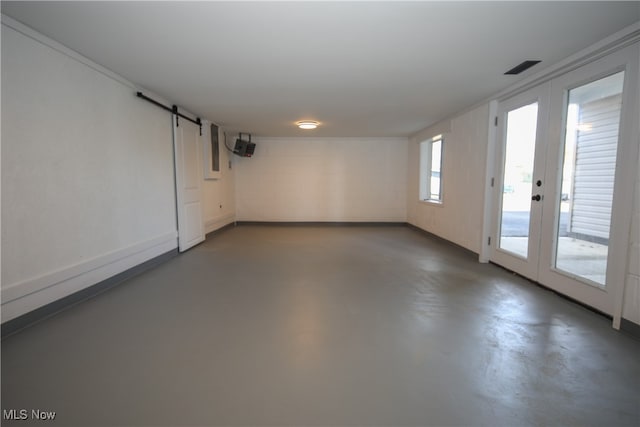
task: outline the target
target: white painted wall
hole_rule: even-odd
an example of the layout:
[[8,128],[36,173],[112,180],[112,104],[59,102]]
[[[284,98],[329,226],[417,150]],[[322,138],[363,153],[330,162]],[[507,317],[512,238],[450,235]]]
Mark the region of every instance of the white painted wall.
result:
[[622,318],[623,318],[640,325],[640,157],[638,160],[638,175],[635,184],[633,211],[628,259],[628,268],[626,278]]
[[[234,171],[232,167],[230,169],[230,157],[232,154],[224,147],[224,129],[218,126],[218,134],[220,161],[220,171],[219,178],[215,179],[205,179],[203,187],[205,233],[209,233],[227,225],[235,221],[235,196]],[[203,135],[201,139],[201,144],[210,144],[211,138],[211,122],[205,121],[203,127]],[[208,162],[209,158],[204,160]]]
[[[136,91],[132,84],[78,54],[14,21],[3,17],[2,40],[2,322],[6,321],[101,281],[175,248],[177,241],[172,132],[171,114],[136,97]],[[229,169],[229,153],[221,146],[221,174],[218,180],[205,180],[203,187],[205,231],[211,232],[235,220],[234,170]],[[205,122],[200,146],[210,139],[209,123]]]
[[[640,326],[640,152],[636,164],[637,175],[635,184],[632,220],[630,233],[628,257],[628,266],[625,284],[622,318],[626,319]],[[636,133],[633,137],[640,145],[640,135],[638,135],[640,125],[636,122],[634,129]],[[640,87],[636,87],[637,95],[640,99]]]
[[[408,164],[407,221],[411,224],[453,242],[479,254],[480,248],[483,220],[484,187],[489,111],[488,104],[484,104],[451,120],[445,124],[438,124],[422,131],[417,135],[409,139]],[[444,144],[442,175],[443,204],[419,201],[419,143],[437,134],[443,134]]]
[[250,158],[234,157],[236,172],[236,213],[238,221],[361,221],[406,222],[406,178],[407,138],[253,138],[257,145],[254,156]]
[[27,36],[6,25],[3,17],[2,39],[2,321],[8,320],[105,279],[176,247],[176,234],[171,119],[170,114],[136,97],[134,89],[116,76],[45,38],[18,26]]

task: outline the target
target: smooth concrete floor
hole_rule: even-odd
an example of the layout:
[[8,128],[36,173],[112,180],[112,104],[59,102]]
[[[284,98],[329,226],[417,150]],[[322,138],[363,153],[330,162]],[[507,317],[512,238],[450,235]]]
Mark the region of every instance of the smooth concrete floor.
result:
[[409,227],[302,227],[242,226],[223,231],[194,249],[103,294],[7,338],[2,344],[2,409],[37,409],[56,412],[55,421],[3,421],[2,425],[124,426],[133,425],[295,425],[546,426],[565,425],[638,426],[640,422],[640,341],[611,329],[611,321],[493,265],[477,263],[477,257],[448,243],[433,239]]

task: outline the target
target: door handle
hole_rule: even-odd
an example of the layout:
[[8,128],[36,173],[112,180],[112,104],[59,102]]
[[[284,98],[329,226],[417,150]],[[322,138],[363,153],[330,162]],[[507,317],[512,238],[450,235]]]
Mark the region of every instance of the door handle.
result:
[[537,195],[532,196],[532,200],[536,201],[540,201],[541,200],[541,196],[539,194],[535,194]]

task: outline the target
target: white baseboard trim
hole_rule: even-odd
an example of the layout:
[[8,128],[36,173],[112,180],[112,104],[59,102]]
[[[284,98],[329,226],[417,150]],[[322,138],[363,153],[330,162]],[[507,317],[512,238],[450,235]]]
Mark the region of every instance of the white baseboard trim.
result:
[[359,222],[368,223],[379,223],[388,222],[392,223],[401,222],[407,222],[406,216],[391,216],[379,217],[351,216],[329,217],[315,217],[287,216],[243,215],[236,218],[236,222],[281,222],[302,223],[306,222],[325,223],[335,222],[342,223],[355,223]]
[[174,231],[140,243],[121,249],[106,254],[44,275],[4,286],[1,291],[2,305],[2,319],[3,323],[100,282],[142,263],[176,248],[177,244],[177,233]]
[[205,221],[205,234],[208,234],[221,228],[235,221],[235,213],[224,215],[218,217],[212,218]]

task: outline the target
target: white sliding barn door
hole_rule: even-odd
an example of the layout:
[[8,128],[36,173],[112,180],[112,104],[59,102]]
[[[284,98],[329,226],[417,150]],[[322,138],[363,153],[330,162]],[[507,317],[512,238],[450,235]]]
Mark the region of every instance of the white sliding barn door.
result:
[[178,231],[178,241],[179,251],[182,252],[205,240],[203,216],[202,189],[202,160],[201,155],[199,127],[186,120],[179,120],[177,123],[175,114],[173,118],[174,126],[174,139],[177,207]]

